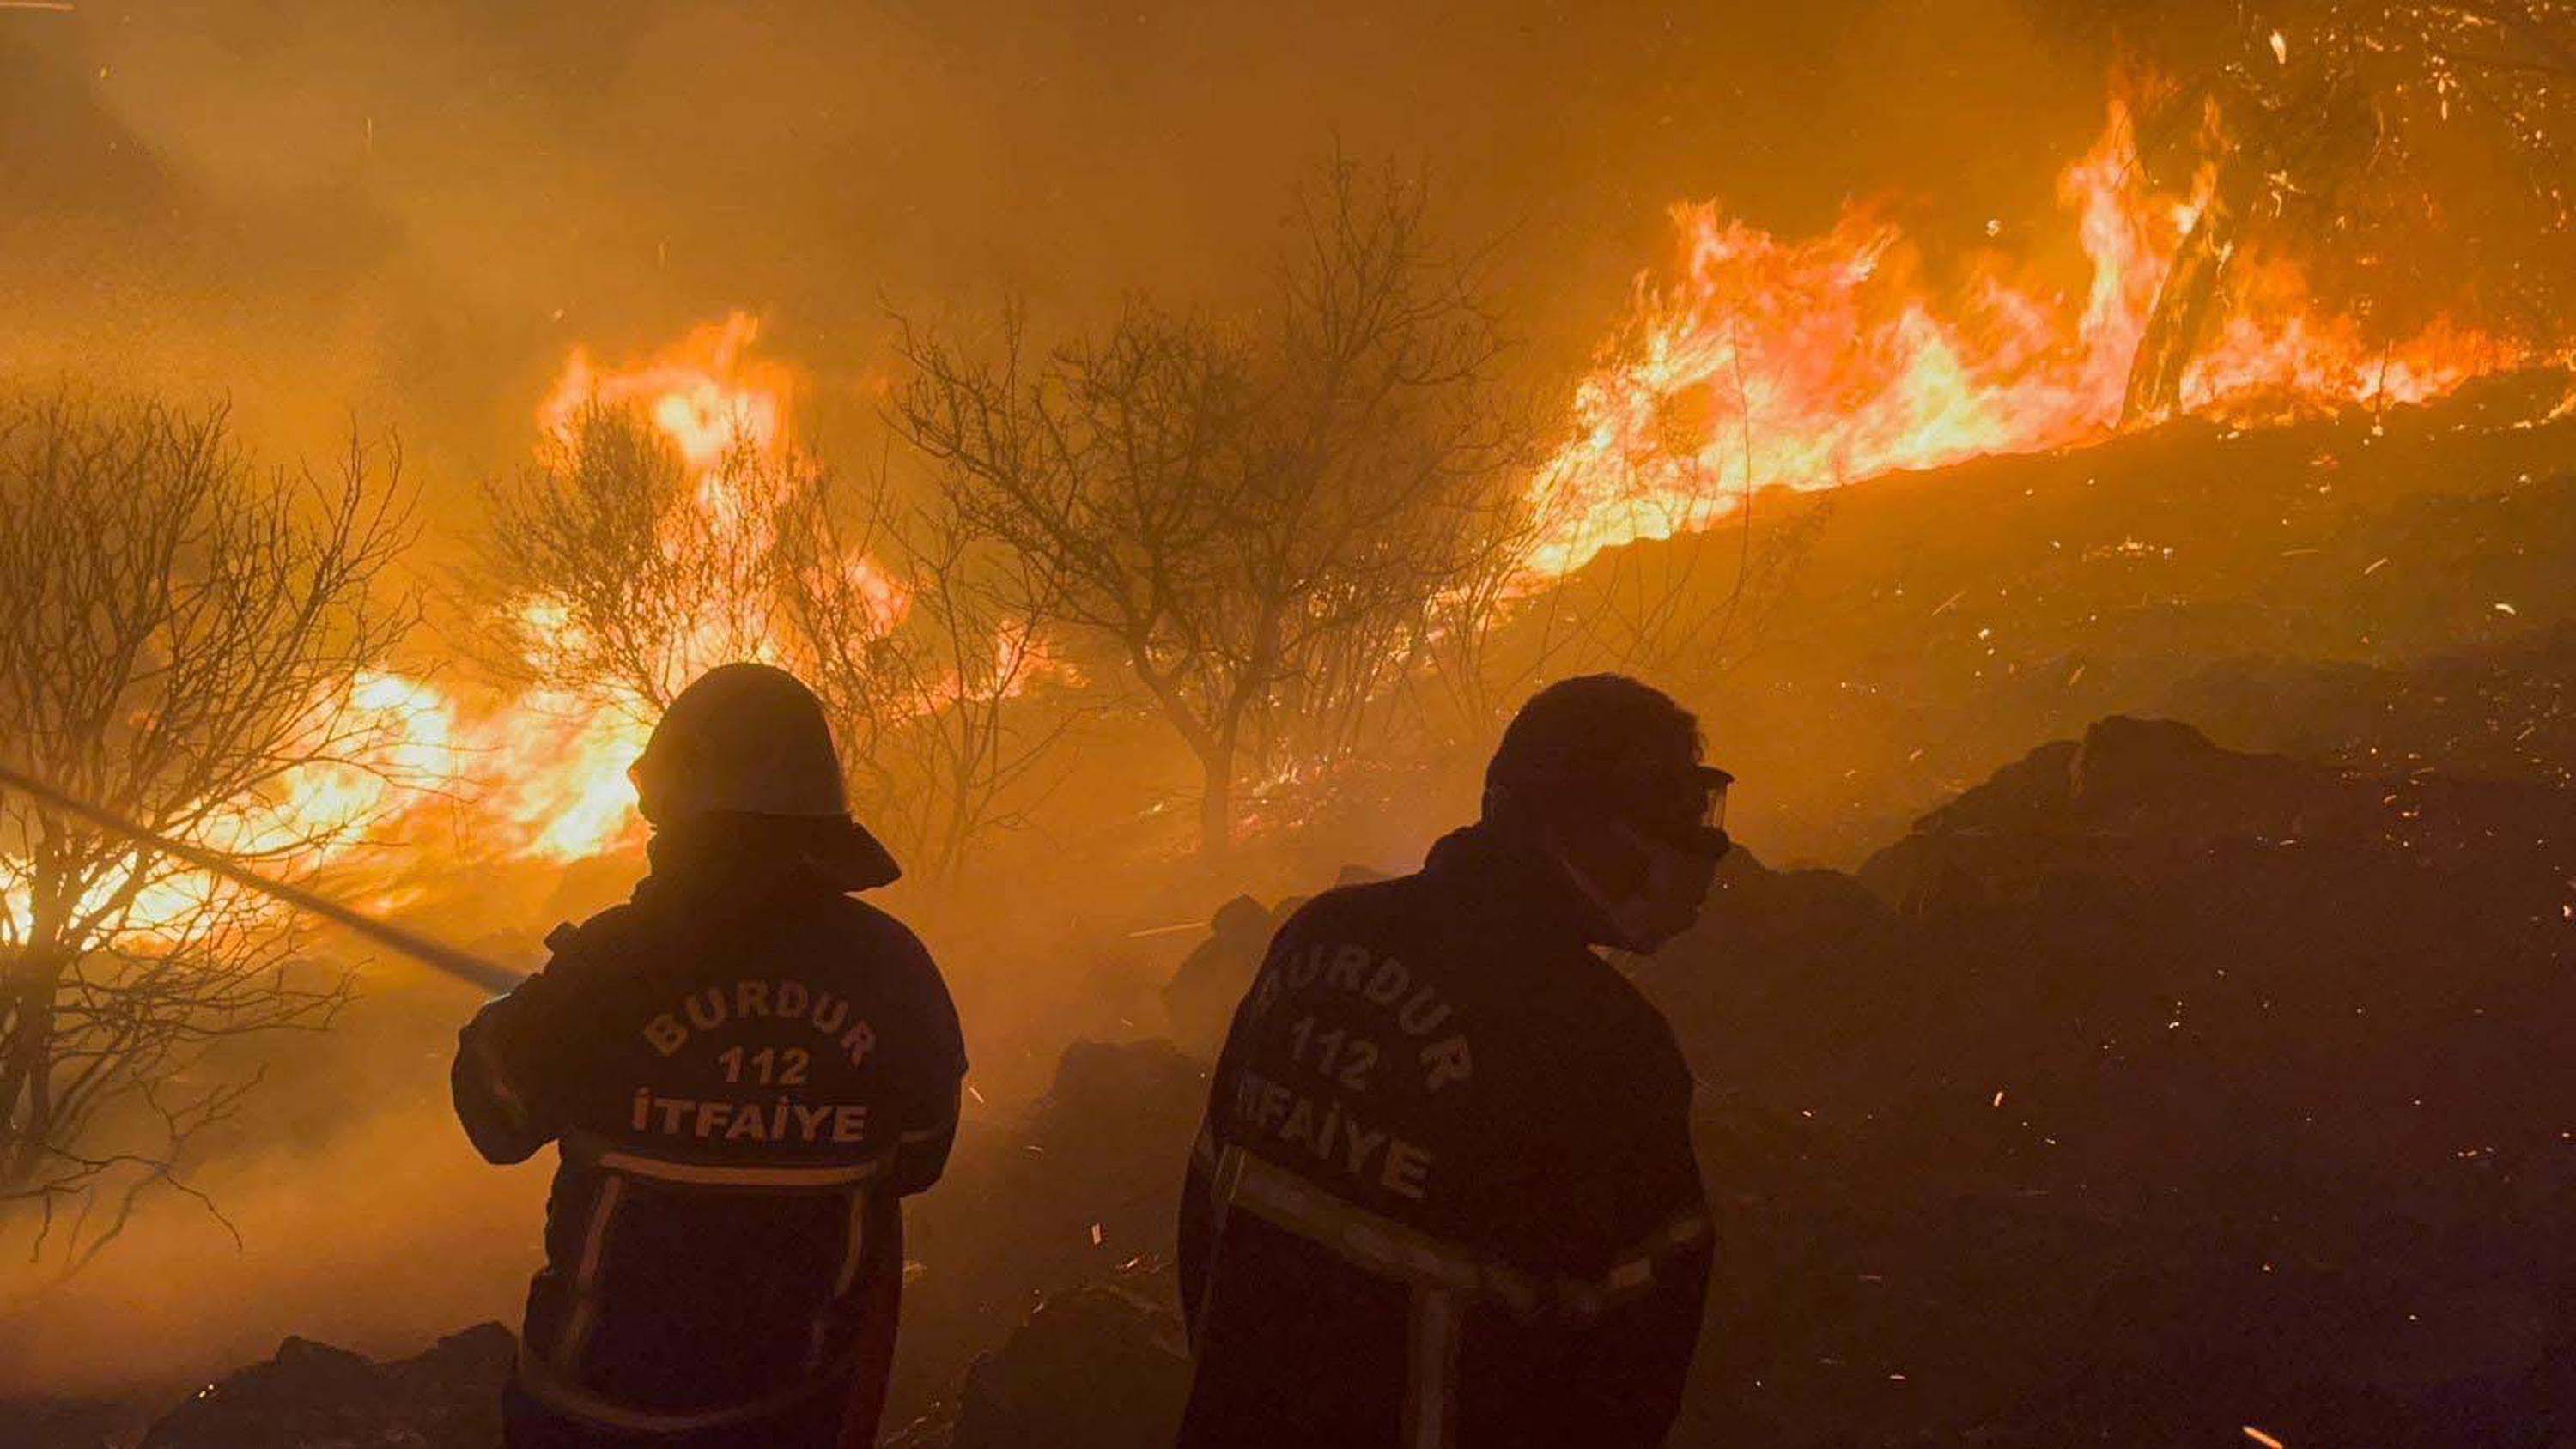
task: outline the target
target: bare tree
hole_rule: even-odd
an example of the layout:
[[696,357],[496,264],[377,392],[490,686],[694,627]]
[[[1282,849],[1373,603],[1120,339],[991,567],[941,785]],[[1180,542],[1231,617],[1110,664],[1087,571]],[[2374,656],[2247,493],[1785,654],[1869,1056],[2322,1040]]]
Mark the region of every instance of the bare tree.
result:
[[1545,667],[1544,647],[1533,656],[1502,648],[1530,630],[1543,642],[1556,637],[1553,625],[1561,595],[1553,580],[1535,576],[1530,563],[1559,525],[1563,511],[1547,492],[1522,486],[1471,515],[1461,533],[1463,565],[1449,587],[1429,601],[1418,651],[1422,666],[1408,676],[1407,690],[1425,702],[1418,707],[1438,748],[1476,750],[1487,743],[1528,690],[1529,680]]
[[[222,406],[190,411],[147,401],[102,400],[66,391],[0,394],[0,585],[10,626],[0,632],[0,741],[17,766],[172,837],[292,879],[364,821],[319,799],[352,778],[381,774],[387,717],[359,705],[360,687],[413,617],[379,588],[408,531],[398,505],[354,443],[335,476],[256,474],[234,444]],[[324,1026],[350,990],[345,975],[301,966],[291,922],[262,901],[23,797],[0,798],[0,1199],[33,1212],[36,1254],[55,1240],[81,1262],[117,1236],[146,1192],[159,1185],[191,1193],[183,1175],[192,1138],[236,1110],[256,1078],[226,1077],[206,1060],[214,1046],[253,1032]]]
[[[699,671],[726,660],[762,658],[795,671],[817,690],[833,723],[856,810],[919,878],[940,879],[960,869],[978,837],[1018,822],[1018,796],[1062,734],[1069,715],[1029,701],[1043,593],[976,541],[951,513],[896,508],[882,469],[861,489],[801,449],[737,447],[701,472],[640,412],[592,406],[518,478],[490,485],[476,592],[505,600],[496,662],[501,672],[654,715]],[[1010,608],[1016,582],[1028,606]]]
[[777,632],[773,521],[787,500],[813,485],[808,466],[794,454],[770,456],[738,444],[704,474],[691,470],[674,444],[638,410],[591,404],[576,413],[565,435],[544,440],[534,463],[513,480],[488,484],[478,572],[484,591],[523,605],[494,619],[496,647],[480,651],[504,677],[592,691],[655,716],[696,673],[717,662],[760,657],[773,648]]
[[960,872],[978,838],[1023,824],[1031,786],[1081,712],[1060,697],[1039,703],[1027,696],[1054,685],[1042,632],[1055,592],[1025,557],[991,546],[945,503],[905,508],[897,503],[881,469],[864,497],[843,500],[832,488],[812,488],[781,519],[783,609],[818,692],[849,735],[844,750],[860,809],[918,874],[939,881]]
[[972,360],[948,342],[907,326],[902,347],[914,374],[895,399],[896,426],[934,466],[964,517],[1055,582],[1059,617],[1109,642],[1200,767],[1199,844],[1211,854],[1228,844],[1246,770],[1346,747],[1418,655],[1430,608],[1473,570],[1482,512],[1504,496],[1524,438],[1491,383],[1503,342],[1472,262],[1445,256],[1431,235],[1422,183],[1335,159],[1298,195],[1270,302],[1247,321],[1175,313],[1139,297],[1104,331],[1032,357],[1021,317],[1007,316],[997,358]]

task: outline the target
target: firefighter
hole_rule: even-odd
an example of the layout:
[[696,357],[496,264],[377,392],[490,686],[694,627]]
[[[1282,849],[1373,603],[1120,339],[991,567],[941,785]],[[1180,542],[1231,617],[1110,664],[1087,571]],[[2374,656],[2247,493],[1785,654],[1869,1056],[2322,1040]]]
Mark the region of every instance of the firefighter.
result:
[[1692,1080],[1665,1021],[1596,947],[1650,953],[1696,920],[1728,842],[1721,825],[1727,774],[1703,763],[1696,720],[1661,692],[1622,676],[1564,680],[1532,697],[1510,725],[1487,771],[1482,820],[1437,842],[1419,874],[1324,893],[1281,928],[1231,1026],[1184,1191],[1180,1267],[1195,1368],[1181,1436],[1183,1446],[1646,1446],[1664,1442],[1696,1343],[1712,1254],[1711,1226],[1687,1128]]
[[1258,969],[1273,931],[1273,913],[1250,895],[1239,895],[1219,908],[1209,923],[1209,937],[1190,952],[1160,993],[1177,1043],[1196,1055],[1209,1056],[1222,1040],[1234,1006]]
[[675,698],[630,773],[652,833],[648,873],[627,902],[552,935],[550,964],[465,1026],[451,1076],[456,1110],[475,1147],[494,1163],[521,1162],[551,1140],[561,1149],[546,1218],[546,1265],[531,1285],[518,1365],[504,1396],[508,1445],[809,1446],[872,1444],[890,1363],[903,1261],[899,1201],[939,1179],[954,1138],[965,1059],[956,1015],[938,968],[906,927],[849,894],[892,882],[900,872],[886,850],[849,816],[828,726],[816,699],[786,672],[736,663],[710,671]]

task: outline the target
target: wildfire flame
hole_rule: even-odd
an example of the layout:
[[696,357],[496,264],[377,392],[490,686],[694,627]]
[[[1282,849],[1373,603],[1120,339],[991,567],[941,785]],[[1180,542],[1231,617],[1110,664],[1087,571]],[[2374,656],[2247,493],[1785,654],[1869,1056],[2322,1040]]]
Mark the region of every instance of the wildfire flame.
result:
[[[695,521],[737,535],[765,536],[776,500],[760,490],[792,448],[788,425],[796,378],[785,364],[752,356],[761,321],[738,310],[641,359],[604,367],[584,345],[575,347],[535,416],[543,437],[555,446],[571,444],[585,409],[632,408],[668,439],[692,474]],[[650,709],[629,691],[607,701],[542,689],[513,702],[481,730],[482,751],[465,772],[487,813],[521,838],[520,853],[561,861],[591,856],[632,839],[641,827],[625,770],[642,751]],[[711,619],[679,646],[691,672],[725,661],[727,631]],[[571,628],[559,604],[541,598],[510,603],[542,638]],[[900,590],[884,579],[881,589],[889,619],[898,614]],[[676,526],[666,547],[684,547]]]
[[[1531,485],[1550,530],[1529,562],[1541,577],[1573,571],[1607,547],[1706,528],[1764,485],[1814,489],[1893,470],[1934,468],[1985,454],[2035,451],[2096,441],[2119,428],[2128,378],[2162,285],[2211,190],[2215,168],[2204,167],[2189,197],[2154,192],[2143,178],[2128,102],[2115,93],[2100,138],[2060,174],[2057,193],[2090,269],[2090,286],[2072,298],[1991,249],[1970,257],[1965,285],[1936,294],[1919,253],[1899,227],[1855,204],[1822,236],[1788,242],[1701,203],[1675,206],[1680,262],[1669,280],[1639,277],[1629,316],[1575,391],[1573,432]],[[2233,259],[2230,313],[2198,350],[2180,389],[2185,410],[2266,422],[2341,406],[2427,401],[2475,375],[2527,360],[2519,348],[2443,319],[2391,348],[2368,344],[2355,318],[2321,315],[2296,264],[2249,257]]]
[[[368,680],[351,707],[381,716],[383,743],[367,762],[448,783],[443,795],[465,803],[479,854],[565,862],[592,857],[633,841],[642,830],[627,769],[642,751],[653,711],[629,690],[605,698],[564,689],[538,689],[474,707],[427,681],[388,675]],[[671,442],[691,475],[692,524],[757,543],[774,527],[774,486],[794,448],[789,425],[797,378],[790,367],[752,355],[761,325],[750,313],[734,312],[645,357],[610,367],[578,345],[534,413],[544,446],[573,444],[586,408],[631,408]],[[286,814],[306,822],[343,809],[381,816],[371,836],[396,839],[427,831],[428,800],[386,814],[380,773],[336,766],[292,790]],[[880,629],[900,624],[912,604],[907,588],[872,559],[857,554],[840,561]],[[578,627],[561,602],[540,596],[497,603],[537,638],[566,638]],[[723,661],[738,643],[712,620],[676,644],[687,674]],[[668,528],[668,547],[682,547],[690,529]]]
[[[667,520],[664,547],[679,551],[716,536],[757,551],[774,537],[783,488],[797,455],[789,424],[797,380],[791,367],[752,355],[760,319],[738,310],[643,358],[606,368],[584,347],[576,347],[535,415],[542,434],[553,446],[572,444],[586,408],[633,408],[672,443],[692,476],[691,518]],[[604,701],[566,691],[538,691],[517,700],[473,730],[475,747],[460,758],[468,791],[524,855],[557,860],[583,859],[632,840],[641,829],[626,771],[643,747],[651,708],[628,690]],[[905,620],[913,600],[905,584],[865,554],[853,553],[828,565],[842,570],[876,630],[891,630]],[[675,643],[684,677],[746,651],[783,663],[776,644],[711,616]],[[537,637],[562,636],[575,627],[557,602],[539,598],[512,602]]]
[[[335,855],[360,838],[391,840],[428,834],[442,802],[463,802],[477,855],[572,862],[631,843],[642,830],[626,770],[643,749],[651,711],[628,695],[604,699],[546,688],[473,704],[429,681],[384,673],[362,681],[348,702],[371,742],[358,764],[309,767],[289,775],[275,817],[307,832],[318,822],[351,822],[333,835]],[[785,456],[795,375],[786,366],[749,355],[759,331],[758,319],[737,311],[636,362],[611,367],[577,345],[534,414],[543,440],[554,445],[570,444],[585,408],[633,408],[670,440],[692,474],[692,506],[725,530],[765,529],[768,517],[746,493],[744,475]],[[537,637],[561,637],[575,627],[560,603],[540,598],[502,601]],[[906,599],[898,585],[858,559],[885,619],[899,618]],[[683,653],[700,666],[721,662],[722,644],[710,637],[682,642]],[[167,883],[173,919],[192,902],[199,884],[184,875]],[[397,780],[441,781],[438,797],[400,791]]]
[[581,413],[588,407],[636,408],[675,445],[692,470],[702,476],[716,474],[739,448],[773,456],[787,445],[786,425],[795,376],[785,365],[749,356],[761,328],[758,317],[736,310],[721,321],[695,327],[678,342],[640,361],[603,369],[586,346],[576,345],[537,414],[539,426],[550,438],[569,443]]
[[[1575,389],[1571,434],[1529,485],[1549,528],[1526,562],[1533,582],[1572,572],[1606,548],[1708,528],[1763,486],[1815,489],[1880,473],[2095,442],[2120,428],[2131,372],[2163,286],[2214,189],[2213,166],[2183,196],[2152,190],[2140,165],[2129,103],[2114,90],[2100,137],[2058,175],[2057,195],[2090,276],[2076,291],[1995,247],[1971,253],[1951,285],[1935,287],[1923,254],[1898,225],[1857,203],[1819,236],[1787,241],[1699,202],[1672,207],[1680,254],[1669,275],[1638,277],[1628,315]],[[403,779],[446,781],[442,798],[467,802],[481,854],[573,861],[631,842],[641,830],[626,772],[646,736],[644,701],[541,690],[475,706],[429,681],[384,672],[363,677],[343,705],[363,722],[360,764],[313,765],[287,774],[272,798],[221,815],[206,843],[260,851],[294,846],[296,864],[327,865],[359,841],[426,834],[427,797],[402,789]],[[2531,350],[2440,318],[2398,345],[2373,346],[2356,319],[2322,312],[2297,265],[2278,257],[2230,257],[2229,310],[2207,331],[2179,388],[2182,409],[2257,424],[2348,406],[2429,401],[2476,375],[2533,361]],[[754,540],[774,524],[774,465],[792,458],[793,369],[755,354],[760,319],[737,310],[648,355],[611,365],[576,345],[534,416],[547,446],[571,445],[586,407],[632,408],[669,439],[691,474],[693,523]],[[1040,677],[1079,682],[1041,636],[1006,630],[995,642],[991,687],[1015,693]],[[904,583],[861,554],[839,561],[883,630],[900,625],[914,602]],[[186,918],[217,884],[184,871],[152,885],[137,902],[135,930]],[[535,598],[500,601],[539,637],[566,637],[574,626],[559,602]],[[709,625],[679,650],[697,668],[722,662],[728,635]],[[924,703],[984,687],[949,676]],[[0,907],[23,911],[22,893],[8,889]]]

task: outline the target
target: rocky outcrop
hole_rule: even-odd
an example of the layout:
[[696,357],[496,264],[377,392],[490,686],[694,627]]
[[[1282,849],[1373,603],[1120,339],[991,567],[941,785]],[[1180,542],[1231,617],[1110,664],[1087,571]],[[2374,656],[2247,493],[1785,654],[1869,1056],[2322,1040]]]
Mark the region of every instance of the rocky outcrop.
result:
[[160,1419],[142,1441],[143,1449],[488,1449],[500,1438],[499,1396],[515,1352],[514,1335],[498,1323],[486,1323],[447,1337],[416,1357],[380,1363],[329,1345],[289,1336],[269,1361],[227,1375]]
[[1138,1264],[1103,1282],[1046,1296],[998,1348],[977,1358],[954,1400],[889,1441],[889,1449],[1010,1449],[1041,1444],[1067,1449],[1129,1449],[1172,1441],[1188,1385],[1188,1356],[1179,1315],[1171,1308],[1169,1274],[1158,1265]]
[[907,1253],[919,1267],[905,1291],[904,1336],[891,1402],[897,1415],[912,1415],[932,1400],[956,1398],[961,1367],[1021,1328],[1035,1302],[1069,1302],[1065,1294],[1117,1278],[1131,1295],[1168,1292],[1168,1278],[1143,1271],[1172,1254],[1182,1176],[1207,1095],[1206,1068],[1166,1041],[1079,1042],[1064,1051],[1047,1094],[1019,1122],[962,1136],[944,1182],[907,1208]]
[[2080,739],[2047,744],[1917,822],[1910,834],[1872,857],[1859,876],[1878,896],[1904,909],[1921,911],[1961,888],[2025,896],[2044,881],[2086,876],[2145,882],[2244,847],[2331,853],[2432,870],[2552,869],[2576,855],[2569,794],[2553,786],[2460,778],[2431,772],[2345,768],[2223,749],[2183,722],[2113,716],[2090,727]]
[[1286,911],[1275,912],[1247,894],[1230,899],[1210,920],[1208,938],[1196,944],[1160,992],[1175,1041],[1204,1058],[1213,1059],[1221,1044],[1235,1007],[1249,988],[1273,932],[1284,922]]
[[2576,1188],[2562,1116],[2576,1076],[2576,797],[2546,786],[2345,768],[2225,749],[2172,722],[2113,718],[2031,753],[1925,818],[1852,877],[1730,862],[1704,924],[1647,971],[1700,1073],[1705,1150],[1726,1242],[1707,1358],[1682,1442],[2227,1442],[2247,1423],[2291,1443],[2550,1443],[2550,1415],[2574,1401],[2576,1251],[2541,1224]]
[[2189,719],[2223,741],[2378,773],[2430,767],[2452,776],[2576,785],[2576,624],[2485,647],[2458,649],[2402,664],[2239,658],[2209,664],[2176,683],[2160,701],[2159,712]]

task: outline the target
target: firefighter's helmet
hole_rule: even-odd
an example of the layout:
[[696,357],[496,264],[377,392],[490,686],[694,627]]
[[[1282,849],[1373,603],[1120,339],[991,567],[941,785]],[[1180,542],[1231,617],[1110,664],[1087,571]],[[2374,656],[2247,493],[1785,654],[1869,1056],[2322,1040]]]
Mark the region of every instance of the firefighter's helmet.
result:
[[724,813],[812,819],[846,819],[850,810],[831,730],[819,701],[807,687],[786,671],[762,663],[732,663],[713,668],[675,696],[630,771],[644,816],[662,828],[696,816]]

